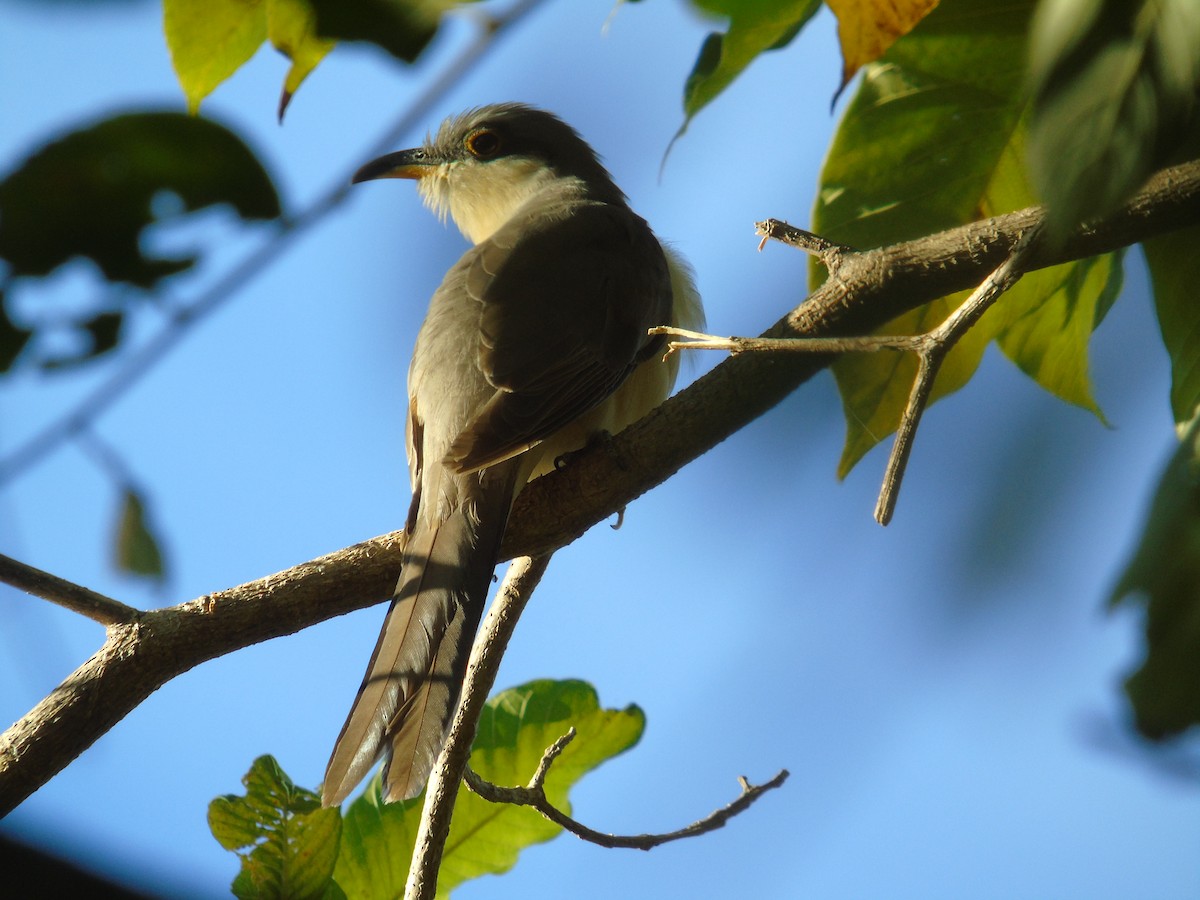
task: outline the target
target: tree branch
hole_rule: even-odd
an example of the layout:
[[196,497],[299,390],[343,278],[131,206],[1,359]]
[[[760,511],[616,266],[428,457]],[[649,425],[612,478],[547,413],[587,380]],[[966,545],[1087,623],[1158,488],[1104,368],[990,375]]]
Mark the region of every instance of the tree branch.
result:
[[0,553],[0,581],[30,594],[52,602],[92,619],[107,627],[133,624],[141,615],[140,611],[120,602],[13,559]]
[[[389,598],[398,574],[402,535],[394,532],[254,582],[205,596],[175,607],[142,613],[132,623],[110,627],[105,646],[0,738],[0,817],[65,766],[165,681],[207,660]],[[740,354],[732,357],[611,441],[573,456],[569,465],[530,484],[516,500],[501,556],[543,555],[570,542],[775,405],[832,360],[832,354]],[[1042,220],[1041,209],[1031,208],[910,242],[848,256],[839,273],[763,335],[768,338],[819,337],[868,333],[904,312],[946,294],[976,285],[1010,254],[1020,235]],[[1200,161],[1159,172],[1126,208],[1050,252],[1040,248],[1031,269],[1113,250],[1157,234],[1200,223]]]
[[554,807],[547,798],[544,789],[544,782],[552,763],[577,733],[572,729],[553,743],[545,752],[533,777],[527,786],[508,788],[489,783],[468,767],[465,774],[466,784],[475,793],[489,802],[531,807],[547,819],[583,840],[608,848],[649,850],[662,844],[707,833],[724,826],[729,819],[745,810],[767,791],[780,787],[790,774],[784,769],[763,785],[751,785],[744,776],[738,777],[742,792],[736,800],[686,827],[667,833],[623,836],[599,832],[586,826]]
[[433,769],[427,788],[405,892],[405,900],[431,900],[436,894],[438,873],[459,786],[466,770],[479,719],[496,677],[502,657],[521,614],[548,565],[550,555],[537,557],[519,557],[512,562],[501,587],[483,622],[469,661],[462,697],[451,726],[447,741]]

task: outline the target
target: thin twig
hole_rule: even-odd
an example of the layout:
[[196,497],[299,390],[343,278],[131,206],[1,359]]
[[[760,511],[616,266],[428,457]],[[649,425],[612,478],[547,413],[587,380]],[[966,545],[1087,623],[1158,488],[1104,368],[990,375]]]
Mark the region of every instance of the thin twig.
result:
[[668,342],[665,357],[680,350],[721,350],[732,353],[749,352],[793,352],[824,353],[873,352],[883,350],[918,350],[923,336],[919,335],[873,335],[848,337],[778,338],[748,337],[722,337],[670,326],[655,326],[648,330],[648,334],[684,338],[685,340]]
[[101,594],[0,554],[0,581],[90,618],[106,627],[133,623],[142,615],[141,611]]
[[550,554],[537,557],[519,557],[512,562],[475,641],[464,682],[462,698],[453,720],[448,737],[429,779],[404,896],[406,900],[430,900],[437,892],[437,877],[459,785],[463,779],[480,715],[493,686],[502,657],[521,614],[548,565]]
[[745,810],[767,791],[780,787],[790,774],[784,769],[763,785],[751,785],[744,776],[738,778],[743,792],[736,800],[686,827],[667,833],[631,835],[615,835],[594,830],[563,813],[550,803],[544,791],[544,781],[550,765],[575,734],[573,728],[547,749],[534,776],[526,787],[506,788],[490,783],[468,768],[465,775],[468,788],[487,801],[533,808],[547,819],[583,840],[608,848],[638,849],[647,851],[662,844],[707,833],[724,826],[729,819]]
[[756,233],[763,237],[757,248],[761,251],[769,239],[773,239],[817,257],[832,273],[838,268],[843,257],[859,252],[850,246],[837,243],[814,233],[792,226],[782,220],[768,219],[755,224]]
[[[172,313],[161,330],[144,345],[127,355],[120,367],[80,400],[76,406],[41,430],[0,461],[0,485],[12,480],[64,441],[77,435],[168,355],[192,329],[188,327],[226,303],[285,253],[308,230],[345,201],[351,187],[350,179],[358,163],[335,178],[317,199],[294,217],[284,217],[273,237],[250,253],[190,303]],[[496,41],[499,36],[544,0],[518,0],[509,10],[492,17],[471,42],[446,67],[432,83],[359,159],[371,157],[392,148],[398,140],[424,122],[433,106],[469,72]]]
[[[651,327],[649,334],[685,338],[668,342],[665,356],[683,349],[723,350],[734,354],[742,352],[796,352],[819,353],[872,352],[886,349],[914,351],[918,357],[918,370],[898,426],[874,514],[880,525],[887,525],[892,517],[918,425],[929,400],[937,373],[950,350],[998,298],[1018,281],[1032,256],[1041,227],[1040,223],[1027,229],[1016,242],[1007,257],[949,317],[929,332],[916,335],[873,335],[849,337],[785,338],[722,337],[666,326]],[[807,232],[774,220],[758,223],[759,232],[814,254],[842,254],[848,249]]]
[[923,337],[916,349],[918,356],[918,370],[904,411],[897,428],[874,513],[876,521],[886,526],[893,516],[901,483],[910,457],[916,431],[931,395],[934,381],[942,363],[958,341],[982,316],[986,310],[1020,279],[1036,247],[1042,228],[1040,223],[1025,231],[1014,245],[1009,255],[949,317]]

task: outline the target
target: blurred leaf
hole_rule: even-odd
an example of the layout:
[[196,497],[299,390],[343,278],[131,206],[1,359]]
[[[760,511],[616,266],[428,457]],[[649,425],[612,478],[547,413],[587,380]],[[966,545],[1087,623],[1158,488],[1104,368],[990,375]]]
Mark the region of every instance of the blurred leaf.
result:
[[76,324],[87,334],[86,346],[79,350],[66,355],[49,357],[38,361],[44,370],[56,370],[67,369],[93,359],[116,348],[118,344],[122,325],[124,321],[124,313],[117,311],[104,311]]
[[1047,202],[1049,233],[1059,238],[1085,220],[1111,212],[1129,197],[1154,170],[1167,163],[1196,121],[1196,93],[1200,85],[1200,5],[1194,0],[1044,0],[1033,21],[1030,61],[1035,98],[1031,125],[1029,163],[1040,195]]
[[363,41],[375,44],[396,58],[408,63],[414,62],[436,33],[442,14],[458,5],[454,0],[357,0],[351,3],[344,0],[309,0],[316,14],[317,32],[322,38],[339,41]]
[[203,99],[254,55],[267,37],[267,14],[264,0],[163,0],[165,37],[175,71],[188,103],[189,110],[195,113]]
[[4,293],[0,290],[0,373],[9,371],[20,354],[32,336],[33,332],[17,325],[9,317],[4,300]]
[[155,222],[151,200],[162,191],[178,195],[186,212],[228,202],[245,219],[267,219],[280,215],[279,201],[269,175],[245,144],[234,133],[210,121],[175,113],[135,113],[110,118],[70,134],[41,148],[0,184],[0,256],[9,261],[12,275],[45,275],[74,256],[91,257],[108,280],[128,282],[147,289],[165,276],[191,267],[196,257],[170,259],[145,256],[139,241],[145,228]]
[[303,81],[334,46],[335,42],[320,38],[315,31],[316,21],[315,14],[308,0],[268,0],[267,13],[268,34],[273,46],[289,58],[292,63],[286,76],[277,113],[281,121],[292,97]]
[[1135,712],[1138,729],[1147,736],[1159,740],[1200,724],[1200,415],[1192,420],[1159,483],[1139,546],[1112,594],[1111,603],[1136,602],[1146,605],[1146,656],[1142,664],[1126,681],[1126,690]]
[[209,806],[208,819],[210,830],[223,848],[237,852],[243,864],[233,886],[236,896],[246,898],[332,898],[344,896],[331,879],[339,851],[342,823],[339,809],[321,809],[319,796],[295,785],[271,756],[262,756],[255,760],[242,782],[246,789],[245,796],[227,795],[214,799]]
[[[601,710],[595,690],[584,682],[540,680],[491,697],[481,718],[470,765],[486,780],[506,786],[528,783],[546,749],[574,725],[578,735],[553,764],[545,786],[549,799],[562,810],[569,811],[568,789],[587,772],[635,744],[644,729],[644,714],[634,706],[623,710]],[[382,804],[376,778],[368,791],[349,805],[345,817],[342,848],[334,877],[351,899],[402,895],[422,804],[421,798],[403,803]],[[461,786],[439,878],[439,894],[479,875],[509,871],[523,848],[553,838],[560,829],[529,809],[486,802]]]
[[[870,64],[859,90],[848,107],[823,168],[813,223],[818,234],[851,246],[870,248],[915,238],[1032,204],[1033,196],[1023,164],[1025,98],[1021,66],[1032,2],[996,5],[984,0],[944,0],[913,32],[896,42],[881,62]],[[997,338],[1003,351],[1042,386],[1068,401],[1099,413],[1089,390],[1087,342],[1120,283],[1119,259],[1105,256],[1027,274],[956,345],[941,368],[932,393],[935,400],[962,387],[974,373],[989,341]],[[833,366],[847,418],[847,438],[838,472],[844,476],[870,448],[894,431],[909,394],[917,363],[910,354],[844,354]],[[907,314],[881,328],[879,333],[904,334],[930,330],[968,297],[964,291]],[[813,284],[823,280],[825,270],[813,266]]]
[[682,135],[693,117],[728,86],[761,52],[785,47],[820,8],[820,0],[692,0],[692,4],[703,11],[729,17],[728,32],[709,34],[702,45],[698,58],[686,81],[684,91],[684,121],[676,135]]
[[838,36],[843,58],[842,80],[838,89],[839,94],[862,66],[877,59],[899,38],[907,33],[938,4],[939,0],[828,0],[828,4],[838,20]]
[[119,570],[130,574],[161,579],[165,573],[160,545],[148,524],[143,501],[140,493],[131,487],[126,487],[123,496],[115,545],[116,550],[115,561]]
[[1177,424],[1187,422],[1195,415],[1200,402],[1200,305],[1197,301],[1197,287],[1200,283],[1200,227],[1179,231],[1142,242],[1154,290],[1154,300],[1163,341],[1171,360],[1172,371],[1171,406]]

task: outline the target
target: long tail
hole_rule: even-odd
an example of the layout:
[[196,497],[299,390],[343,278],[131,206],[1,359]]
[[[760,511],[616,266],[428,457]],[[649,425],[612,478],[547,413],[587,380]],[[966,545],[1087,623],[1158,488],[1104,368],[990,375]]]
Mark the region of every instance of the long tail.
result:
[[457,704],[474,637],[481,617],[512,498],[512,479],[501,478],[484,487],[479,502],[455,509],[441,523],[430,523],[415,515],[405,551],[402,574],[361,687],[335,745],[324,779],[322,801],[325,807],[340,804],[383,755],[389,756],[384,772],[384,797],[388,802],[412,798],[422,791],[441,747]]

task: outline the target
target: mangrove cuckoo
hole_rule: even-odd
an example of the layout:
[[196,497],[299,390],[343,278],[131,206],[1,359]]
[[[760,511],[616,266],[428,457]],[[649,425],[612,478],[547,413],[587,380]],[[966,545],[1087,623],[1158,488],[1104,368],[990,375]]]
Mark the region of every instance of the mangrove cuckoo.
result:
[[448,213],[472,244],[435,291],[417,339],[409,371],[407,450],[412,489],[401,575],[368,669],[327,767],[322,796],[325,806],[340,804],[382,756],[388,758],[383,778],[386,801],[419,795],[440,751],[455,707],[512,503],[524,484],[599,432],[618,432],[668,397],[677,373],[677,360],[663,361],[663,340],[647,336],[647,329],[661,323],[699,329],[703,316],[689,270],[632,210],[593,150],[571,127],[547,112],[514,103],[476,108],[448,120],[419,148],[391,153],[362,167],[352,179],[414,178],[423,201],[442,218]]

